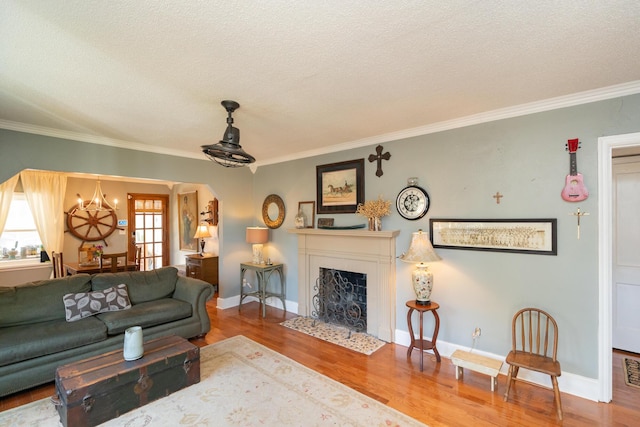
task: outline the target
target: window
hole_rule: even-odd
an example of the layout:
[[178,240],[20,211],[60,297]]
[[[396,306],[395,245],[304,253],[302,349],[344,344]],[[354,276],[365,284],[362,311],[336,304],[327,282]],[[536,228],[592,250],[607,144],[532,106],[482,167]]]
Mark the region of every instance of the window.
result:
[[14,193],[6,224],[0,238],[0,261],[4,261],[18,259],[40,258],[40,254],[42,243],[39,235],[37,231],[33,217],[24,193]]

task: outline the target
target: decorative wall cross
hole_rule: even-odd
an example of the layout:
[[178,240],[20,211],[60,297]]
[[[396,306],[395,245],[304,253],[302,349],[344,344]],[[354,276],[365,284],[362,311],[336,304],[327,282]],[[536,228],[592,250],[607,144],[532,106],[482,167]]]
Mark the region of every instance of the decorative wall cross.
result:
[[576,212],[569,213],[569,215],[572,215],[577,217],[577,239],[580,239],[580,218],[583,216],[587,216],[590,214],[587,212],[581,212],[581,211],[579,207]]
[[376,176],[380,177],[383,175],[382,166],[382,160],[389,160],[391,156],[389,152],[382,154],[383,148],[380,144],[376,148],[376,153],[378,154],[373,154],[369,155],[368,160],[372,162],[377,160],[377,167]]
[[492,196],[492,197],[496,199],[496,203],[499,204],[500,204],[500,199],[505,196],[501,195],[498,191],[496,194]]

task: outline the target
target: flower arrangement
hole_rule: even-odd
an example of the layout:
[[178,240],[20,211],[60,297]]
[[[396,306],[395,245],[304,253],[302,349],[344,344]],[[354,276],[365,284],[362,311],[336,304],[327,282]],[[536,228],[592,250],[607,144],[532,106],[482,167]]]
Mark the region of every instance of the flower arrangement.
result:
[[390,214],[391,201],[383,200],[381,194],[377,200],[365,201],[365,203],[358,204],[355,214],[359,215],[364,216],[368,218],[379,218]]
[[101,256],[103,252],[103,246],[101,245],[97,245],[96,247],[95,245],[94,256],[97,257],[101,257]]

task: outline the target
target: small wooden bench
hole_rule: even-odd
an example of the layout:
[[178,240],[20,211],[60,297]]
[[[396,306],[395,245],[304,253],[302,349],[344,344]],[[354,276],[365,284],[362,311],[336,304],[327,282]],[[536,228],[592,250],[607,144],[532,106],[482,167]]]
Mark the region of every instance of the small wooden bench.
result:
[[501,361],[477,354],[460,350],[456,350],[451,356],[452,363],[456,366],[456,381],[463,372],[463,367],[473,371],[489,375],[491,378],[491,391],[495,391],[495,386],[497,383],[497,375],[498,375],[502,365]]

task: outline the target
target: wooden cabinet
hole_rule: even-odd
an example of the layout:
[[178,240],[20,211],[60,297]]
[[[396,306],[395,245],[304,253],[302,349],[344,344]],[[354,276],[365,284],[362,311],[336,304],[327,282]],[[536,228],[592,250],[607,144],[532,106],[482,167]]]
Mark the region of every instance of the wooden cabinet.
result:
[[186,256],[186,276],[202,280],[207,282],[215,286],[218,291],[218,256],[206,255],[202,256],[198,254]]

